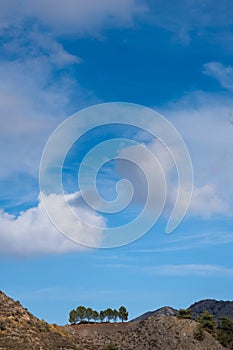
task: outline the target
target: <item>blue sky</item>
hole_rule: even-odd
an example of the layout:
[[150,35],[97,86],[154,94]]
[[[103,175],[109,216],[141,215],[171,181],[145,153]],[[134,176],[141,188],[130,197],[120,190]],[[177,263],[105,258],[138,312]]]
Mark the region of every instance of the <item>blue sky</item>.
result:
[[[1,37],[0,58],[0,161],[0,237],[1,289],[26,307],[38,317],[61,324],[67,322],[69,310],[81,304],[98,309],[123,305],[127,306],[131,318],[142,313],[162,306],[185,307],[202,298],[231,299],[233,287],[233,264],[232,259],[233,237],[233,189],[232,185],[233,163],[233,37],[232,2],[228,0],[219,2],[214,0],[200,1],[100,0],[96,2],[89,0],[42,0],[11,0],[0,4],[0,33]],[[163,168],[168,172],[168,197],[165,210],[155,226],[141,238],[125,246],[108,249],[85,248],[69,240],[53,226],[47,216],[39,196],[39,165],[43,150],[52,131],[69,116],[87,107],[106,102],[126,102],[140,104],[158,111],[175,126],[187,145],[193,163],[194,189],[189,211],[180,225],[171,235],[165,234],[166,223],[173,203],[175,180],[169,157],[150,137],[122,127],[95,130],[92,135],[87,134],[71,148],[64,163],[63,175],[65,192],[77,193],[77,170],[85,154],[97,144],[112,137],[129,136],[155,150]],[[141,175],[123,162],[108,162],[98,175],[97,183],[100,193],[107,199],[114,199],[116,181],[125,176],[138,188],[133,203],[126,212],[107,216],[99,215],[76,203],[76,209],[93,223],[112,226],[126,222],[143,206],[145,186]],[[152,169],[149,160],[144,158],[145,169]],[[64,215],[63,207],[56,206],[58,214]],[[132,154],[130,147],[125,154]]]

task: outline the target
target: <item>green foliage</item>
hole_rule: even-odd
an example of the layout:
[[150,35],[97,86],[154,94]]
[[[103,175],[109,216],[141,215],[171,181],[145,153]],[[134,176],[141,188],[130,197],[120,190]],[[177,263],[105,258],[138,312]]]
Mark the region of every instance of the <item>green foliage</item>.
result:
[[93,318],[95,322],[97,322],[99,318],[99,313],[95,310],[93,310],[92,317]]
[[217,333],[217,338],[220,343],[224,346],[230,348],[228,349],[233,349],[233,321],[227,317],[221,317],[223,318],[219,318],[218,322]]
[[76,324],[77,322],[77,311],[73,309],[73,310],[70,311],[69,316],[69,322],[72,324]]
[[108,322],[114,321],[115,323],[119,317],[122,321],[122,322],[127,320],[128,318],[128,313],[125,307],[123,306],[120,307],[119,312],[115,309],[107,308],[106,310],[102,310],[99,312],[89,307],[87,308],[83,306],[78,306],[77,308],[70,311],[69,314],[69,322],[72,324],[77,324],[78,322],[82,322],[86,319],[89,323],[92,318],[96,323],[98,320],[103,323],[106,318]]
[[128,318],[128,313],[125,307],[123,306],[122,305],[119,309],[118,314],[119,314],[119,318],[120,318],[122,322],[127,320]]
[[119,316],[119,312],[115,309],[113,311],[113,321],[116,322]]
[[229,349],[233,350],[233,321],[227,317],[223,317],[219,318],[217,324],[216,322],[213,315],[207,311],[205,311],[196,319],[199,323],[199,325],[197,328],[194,333],[194,337],[199,340],[201,340],[202,336],[201,331],[205,330],[212,334],[223,346]]
[[86,317],[88,322],[92,319],[93,315],[93,311],[92,308],[88,307],[86,310],[85,315],[85,319]]
[[177,316],[178,318],[185,319],[192,319],[192,314],[190,309],[179,309]]
[[110,343],[106,346],[106,350],[117,350],[117,346],[113,343],[112,342]]
[[104,312],[108,322],[110,322],[113,318],[113,310],[110,308],[109,308],[104,311]]
[[77,317],[77,321],[78,321],[82,322],[86,317],[86,308],[83,306],[78,306],[76,310]]
[[105,315],[104,311],[101,310],[99,314],[99,318],[101,322],[103,322],[106,316]]
[[215,332],[216,327],[216,323],[213,315],[207,311],[205,311],[199,316],[198,316],[196,320],[201,324],[202,328],[212,334]]
[[198,324],[196,327],[196,328],[193,333],[195,339],[199,341],[203,341],[205,337],[205,335],[202,327],[201,324]]

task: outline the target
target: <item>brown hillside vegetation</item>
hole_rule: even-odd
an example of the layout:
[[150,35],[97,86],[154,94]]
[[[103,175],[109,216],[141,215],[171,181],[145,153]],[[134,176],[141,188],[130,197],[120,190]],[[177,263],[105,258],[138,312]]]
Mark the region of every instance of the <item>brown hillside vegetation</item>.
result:
[[54,325],[50,325],[44,321],[41,321],[35,317],[22,307],[20,303],[13,300],[0,291],[0,350],[45,350],[57,350],[61,349],[66,350],[78,349],[70,339],[70,334],[66,334],[62,329]]
[[[108,344],[115,345],[114,349],[123,350],[150,350],[154,349],[163,350],[223,350],[224,348],[208,333],[204,333],[204,339],[201,341],[196,340],[194,335],[197,325],[196,321],[178,319],[173,316],[153,316],[144,321],[126,323],[108,324],[82,325],[68,326],[73,335],[74,339],[76,339],[83,345],[82,349],[102,350],[107,349]],[[85,347],[85,343],[88,339],[89,344],[93,343],[92,347]]]
[[20,303],[14,301],[0,291],[0,350],[74,350],[105,350],[109,349],[128,350],[151,350],[155,349],[162,350],[221,350],[225,349],[208,333],[204,333],[204,339],[200,341],[195,339],[194,335],[197,325],[196,321],[190,320],[178,319],[173,316],[151,316],[146,320],[138,322],[120,323],[107,323],[65,326],[61,327],[54,325],[50,325],[44,321],[39,320],[22,307]]

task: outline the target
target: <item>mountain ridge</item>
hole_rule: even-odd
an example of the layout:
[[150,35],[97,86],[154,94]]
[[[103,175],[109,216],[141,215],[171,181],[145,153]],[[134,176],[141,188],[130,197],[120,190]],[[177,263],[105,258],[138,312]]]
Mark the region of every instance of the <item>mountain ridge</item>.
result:
[[178,310],[173,308],[169,306],[166,306],[162,307],[153,311],[149,311],[131,320],[130,322],[141,321],[142,321],[153,315],[157,315],[172,316],[176,316],[178,312]]
[[[191,312],[194,319],[196,319],[203,311],[207,311],[214,315],[215,319],[217,319],[221,317],[229,317],[233,322],[233,301],[228,301],[212,299],[204,299],[199,301],[195,302],[188,307],[186,308],[191,310]],[[169,306],[165,306],[160,308],[153,311],[149,311],[131,320],[131,322],[144,320],[153,315],[175,316],[178,312],[179,310]]]
[[191,311],[194,318],[195,318],[200,315],[203,311],[207,310],[209,312],[214,315],[215,319],[217,319],[221,317],[229,317],[233,322],[233,301],[229,301],[210,299],[203,299],[192,304],[189,308]]
[[[37,318],[21,305],[19,301],[15,301],[0,291],[0,350],[75,350],[79,349],[86,350],[105,350],[109,349],[120,350],[185,350],[204,350],[208,349],[221,350],[225,349],[213,336],[205,331],[203,331],[203,339],[199,339],[195,337],[195,333],[198,328],[198,324],[195,320],[179,319],[173,316],[169,317],[162,314],[153,315],[142,321],[110,323],[83,324],[59,326],[50,324]],[[169,307],[163,307],[159,312],[169,315],[176,310]]]

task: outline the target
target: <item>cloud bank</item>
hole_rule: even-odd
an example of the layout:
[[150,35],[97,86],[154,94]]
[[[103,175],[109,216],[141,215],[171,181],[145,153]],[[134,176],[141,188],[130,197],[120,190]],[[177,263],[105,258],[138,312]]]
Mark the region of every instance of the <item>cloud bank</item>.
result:
[[[12,255],[21,257],[30,256],[34,256],[46,254],[54,254],[81,251],[88,249],[70,240],[56,229],[56,228],[51,222],[39,198],[39,201],[37,206],[22,212],[17,216],[11,215],[1,210],[0,213],[0,254],[5,255]],[[79,193],[74,193],[67,197],[68,202],[72,209],[78,212],[81,216],[86,218],[93,226],[97,225],[98,226],[105,227],[105,220],[100,216],[78,203]],[[76,236],[81,239],[86,235],[91,236],[96,245],[101,241],[101,229],[97,232],[91,229],[87,230],[81,221],[69,222],[70,229],[76,232]],[[58,195],[52,195],[49,199],[56,210],[58,217],[65,221],[66,219],[66,208],[60,205],[61,202]]]

